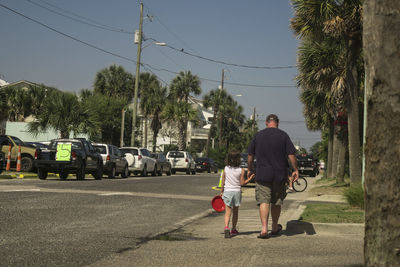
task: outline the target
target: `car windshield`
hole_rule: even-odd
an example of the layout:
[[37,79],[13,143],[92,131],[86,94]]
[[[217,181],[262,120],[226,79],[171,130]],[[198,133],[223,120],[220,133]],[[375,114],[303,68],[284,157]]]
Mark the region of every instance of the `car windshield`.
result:
[[133,155],[138,155],[138,149],[121,148],[120,148],[120,151],[125,154],[128,153],[132,154]]
[[97,151],[101,154],[106,154],[106,147],[104,146],[96,145],[92,146],[96,149],[97,149]]
[[24,142],[18,138],[16,137],[11,138],[13,139],[16,145],[20,145],[23,146],[24,144]]
[[184,153],[182,152],[170,152],[169,155],[170,158],[184,158]]

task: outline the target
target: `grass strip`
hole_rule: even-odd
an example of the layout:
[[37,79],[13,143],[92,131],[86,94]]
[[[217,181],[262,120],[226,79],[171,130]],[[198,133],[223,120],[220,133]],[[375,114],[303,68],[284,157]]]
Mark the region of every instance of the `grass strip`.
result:
[[311,203],[307,204],[306,208],[300,218],[300,220],[317,223],[364,223],[364,210],[351,206],[347,204],[323,203]]

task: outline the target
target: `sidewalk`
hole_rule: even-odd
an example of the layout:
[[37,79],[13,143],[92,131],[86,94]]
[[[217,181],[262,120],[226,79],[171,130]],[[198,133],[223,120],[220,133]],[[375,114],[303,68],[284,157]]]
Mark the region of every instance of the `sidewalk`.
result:
[[297,220],[304,209],[306,201],[339,202],[344,202],[341,196],[313,196],[309,191],[316,179],[310,177],[308,189],[303,193],[289,193],[279,222],[284,226],[280,236],[262,240],[257,238],[261,228],[257,205],[254,199],[254,187],[244,187],[242,205],[240,209],[238,226],[240,235],[228,239],[224,239],[223,228],[223,213],[217,213],[210,210],[186,222],[182,222],[183,226],[163,235],[153,237],[134,248],[104,259],[91,266],[363,266],[363,246],[364,224],[321,224],[302,222]]

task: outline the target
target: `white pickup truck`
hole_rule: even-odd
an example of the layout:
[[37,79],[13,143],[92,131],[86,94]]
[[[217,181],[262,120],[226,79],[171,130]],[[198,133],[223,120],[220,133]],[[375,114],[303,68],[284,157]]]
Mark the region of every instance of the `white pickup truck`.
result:
[[[130,174],[133,173],[134,175],[139,174],[143,176],[147,176],[149,172],[153,176],[157,176],[156,164],[156,160],[151,157],[151,153],[145,148],[131,147],[121,147],[120,150],[125,156],[128,161],[128,166]],[[132,157],[128,155],[131,153]]]

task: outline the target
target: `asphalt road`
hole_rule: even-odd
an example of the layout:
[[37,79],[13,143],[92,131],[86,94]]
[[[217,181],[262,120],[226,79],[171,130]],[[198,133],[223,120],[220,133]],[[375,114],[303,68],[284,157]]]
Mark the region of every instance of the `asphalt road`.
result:
[[148,241],[150,237],[172,228],[181,222],[209,210],[211,198],[218,192],[211,188],[217,185],[219,180],[218,174],[205,174],[187,175],[178,173],[177,175],[157,177],[132,177],[125,179],[105,179],[98,181],[91,179],[80,181],[73,178],[63,181],[56,179],[41,180],[29,179],[0,180],[0,266],[85,266],[113,254],[133,249]]

